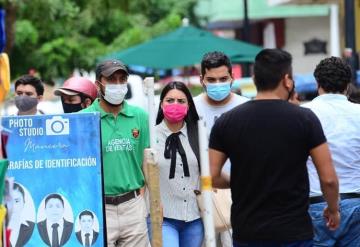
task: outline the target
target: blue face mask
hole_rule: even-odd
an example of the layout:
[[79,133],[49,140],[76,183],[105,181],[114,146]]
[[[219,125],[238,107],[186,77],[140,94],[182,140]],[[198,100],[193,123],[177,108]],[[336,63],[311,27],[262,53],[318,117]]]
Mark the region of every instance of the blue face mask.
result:
[[215,101],[221,101],[223,100],[230,94],[231,90],[231,83],[229,82],[224,82],[220,83],[207,83],[206,85],[206,89],[208,97]]

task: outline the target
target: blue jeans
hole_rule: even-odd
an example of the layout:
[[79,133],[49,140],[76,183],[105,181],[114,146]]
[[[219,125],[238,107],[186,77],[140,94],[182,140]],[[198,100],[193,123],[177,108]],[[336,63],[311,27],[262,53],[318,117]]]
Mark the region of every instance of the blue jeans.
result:
[[234,241],[233,245],[234,243],[233,247],[313,247],[313,240],[305,240],[303,241],[287,242],[283,242],[265,241],[261,241],[247,242],[243,242],[239,243],[235,241]]
[[[163,219],[162,229],[163,247],[201,247],[203,241],[204,235],[204,229],[202,220],[200,218],[196,220],[188,222],[167,218]],[[149,236],[151,240],[151,229],[150,216],[147,220],[148,226]]]
[[341,200],[340,205],[340,216],[341,214],[340,224],[339,228],[335,231],[328,230],[326,223],[323,216],[323,211],[326,206],[325,202],[321,203],[311,204],[309,210],[310,216],[311,216],[314,228],[314,246],[322,246],[327,247],[336,246],[338,247],[347,246],[351,247],[360,246],[360,198],[356,198],[350,199]]
[[163,247],[201,247],[203,241],[204,233],[204,229],[203,224],[201,218],[193,221],[187,222],[179,220],[164,218],[163,223],[162,231],[163,243]]

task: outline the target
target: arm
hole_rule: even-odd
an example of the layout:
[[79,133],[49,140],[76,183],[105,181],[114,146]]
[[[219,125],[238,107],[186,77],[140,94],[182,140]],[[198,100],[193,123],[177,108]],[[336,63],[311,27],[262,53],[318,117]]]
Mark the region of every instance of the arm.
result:
[[223,173],[221,173],[222,168],[227,158],[227,156],[223,153],[214,149],[209,148],[209,152],[210,172],[210,173],[212,177],[212,181],[213,187],[220,188],[229,188],[230,186],[230,178],[227,174]]
[[330,153],[327,142],[320,145],[310,150],[310,154],[317,171],[323,196],[326,201],[328,206],[324,211],[324,215],[327,220],[327,225],[330,230],[335,230],[339,225],[340,218],[338,202],[339,194],[339,186],[337,176],[334,167],[333,167]]

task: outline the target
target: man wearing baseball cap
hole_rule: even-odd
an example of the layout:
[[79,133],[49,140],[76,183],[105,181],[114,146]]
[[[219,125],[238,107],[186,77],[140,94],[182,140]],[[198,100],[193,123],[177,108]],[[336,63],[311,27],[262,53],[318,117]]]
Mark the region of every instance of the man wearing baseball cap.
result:
[[55,90],[54,94],[61,97],[62,104],[64,112],[65,113],[77,112],[91,105],[92,102],[96,99],[97,95],[97,88],[93,82],[84,77],[71,77],[64,82],[63,86]]
[[96,82],[99,92],[100,98],[94,101],[92,105],[81,112],[100,112],[101,122],[103,165],[106,217],[107,237],[108,246],[124,246],[129,247],[146,246],[150,245],[147,232],[146,217],[147,213],[144,199],[139,190],[144,186],[144,176],[142,172],[143,152],[145,148],[149,147],[149,141],[148,118],[146,113],[140,108],[128,104],[124,99],[128,89],[127,88],[128,71],[123,63],[117,60],[106,60],[97,65],[96,70]]

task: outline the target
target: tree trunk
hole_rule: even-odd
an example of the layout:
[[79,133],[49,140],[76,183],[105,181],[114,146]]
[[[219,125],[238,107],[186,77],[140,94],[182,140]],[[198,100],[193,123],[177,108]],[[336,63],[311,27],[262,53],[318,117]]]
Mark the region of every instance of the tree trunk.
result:
[[5,12],[6,10],[5,17],[5,21],[6,39],[6,43],[4,51],[5,52],[10,55],[12,49],[14,45],[15,39],[15,30],[16,12],[17,8],[16,8],[15,4],[9,1],[8,1],[5,7]]

